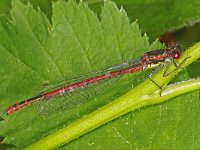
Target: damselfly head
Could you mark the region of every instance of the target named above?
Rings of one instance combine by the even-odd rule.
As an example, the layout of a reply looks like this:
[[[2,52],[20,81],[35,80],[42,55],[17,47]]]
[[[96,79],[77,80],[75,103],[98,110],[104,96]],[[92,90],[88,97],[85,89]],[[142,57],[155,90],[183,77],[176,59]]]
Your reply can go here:
[[[182,51],[181,50],[181,48],[179,44],[173,41],[174,42],[170,42],[170,44],[168,46],[169,49],[173,51],[174,50]]]
[[[181,49],[180,45],[179,45],[175,42],[174,41],[170,43],[168,47],[170,49],[171,55],[174,59],[179,59],[181,55],[181,51],[182,53]]]

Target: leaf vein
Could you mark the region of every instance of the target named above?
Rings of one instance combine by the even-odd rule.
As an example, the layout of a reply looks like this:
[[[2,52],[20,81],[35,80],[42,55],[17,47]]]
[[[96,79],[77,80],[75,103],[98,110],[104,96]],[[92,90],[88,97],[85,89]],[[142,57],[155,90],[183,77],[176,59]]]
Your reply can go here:
[[[58,66],[57,64],[53,59],[53,58],[45,47],[39,39],[35,33],[32,29],[29,20],[28,22],[28,18],[27,20],[24,14],[25,13],[22,13],[30,29],[30,30],[33,34],[36,40],[37,40],[41,47],[44,51],[44,53],[45,51],[47,55],[51,61],[55,66],[61,76],[64,77],[64,76],[61,70]]]
[[[147,149],[151,149],[152,148],[153,140],[160,129],[161,125],[162,113],[162,109],[161,111],[162,106],[159,106],[159,120],[158,118],[159,122],[158,120],[158,126],[156,130],[155,129],[154,133],[152,133],[151,137],[148,139],[150,139],[149,142],[150,147]]]
[[[116,124],[115,127],[113,125],[112,127],[116,132],[119,138],[121,138],[124,142],[125,140],[125,144],[126,142],[133,150],[133,147],[131,143],[123,136],[122,135],[117,129]]]
[[[176,150],[177,148],[176,149],[177,145],[176,141],[177,139],[177,131],[179,126],[180,120],[181,107],[180,109],[181,105],[181,102],[179,99],[179,108],[178,106],[179,110],[177,115],[178,117],[176,125],[175,133],[174,142],[175,140],[174,145],[174,149]]]
[[[88,56],[83,46],[83,45],[78,37],[78,36],[74,29],[70,23],[67,17],[64,15],[65,20],[68,24],[70,26],[71,30],[75,36],[75,37],[77,40],[80,46],[82,51],[86,58],[86,60],[92,72],[93,68],[92,70],[92,65],[91,64]]]
[[[14,55],[7,49],[3,46],[1,44],[2,49],[3,49],[11,55],[9,56],[11,56],[15,58],[20,61],[20,62],[26,66],[28,67],[26,68],[28,68],[39,75],[41,77],[46,80],[47,80],[46,77],[45,77],[35,70],[34,68],[27,64],[21,59],[19,59],[21,58]],[[15,49],[17,50],[16,47]]]
[[[118,50],[117,48],[116,50],[119,55],[121,60],[122,60],[122,55],[120,51],[120,48],[118,36],[115,24],[116,24],[115,21],[113,14],[111,11],[111,9],[109,9],[111,16],[112,19],[114,24],[113,26],[116,34],[116,38]]]

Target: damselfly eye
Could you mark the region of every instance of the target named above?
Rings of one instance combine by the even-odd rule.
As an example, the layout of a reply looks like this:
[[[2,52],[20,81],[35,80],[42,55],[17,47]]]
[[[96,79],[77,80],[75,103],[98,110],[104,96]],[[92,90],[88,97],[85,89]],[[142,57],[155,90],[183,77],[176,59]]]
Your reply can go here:
[[[172,50],[176,50],[181,51],[181,48],[179,44],[175,42],[171,42],[168,46],[168,48]]]
[[[176,51],[173,56],[174,59],[179,59],[181,55],[181,52],[180,51]]]

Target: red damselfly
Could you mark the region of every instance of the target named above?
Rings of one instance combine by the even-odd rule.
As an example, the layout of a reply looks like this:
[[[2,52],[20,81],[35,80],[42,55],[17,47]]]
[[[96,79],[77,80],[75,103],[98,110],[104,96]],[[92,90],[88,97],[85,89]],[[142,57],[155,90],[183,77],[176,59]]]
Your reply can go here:
[[[85,77],[80,77],[84,79],[83,80],[75,81],[74,82],[70,84],[64,85],[61,87],[53,87],[55,88],[48,90],[50,91],[43,92],[34,97],[28,99],[12,105],[8,107],[5,111],[6,115],[9,115],[21,109],[37,102],[50,99],[50,98],[65,94],[66,93],[72,93],[77,90],[85,86],[92,84],[108,79],[117,77],[126,74],[137,72],[151,68],[159,67],[160,66],[164,64],[166,64],[166,68],[162,76],[166,76],[170,73],[167,73],[168,67],[172,61],[177,69],[181,65],[177,65],[174,60],[179,59],[181,55],[181,48],[176,43],[172,42],[167,48],[163,49],[150,51],[145,53],[144,54],[143,56],[137,59],[127,61],[121,64],[110,67],[106,69],[95,72],[90,75]]]

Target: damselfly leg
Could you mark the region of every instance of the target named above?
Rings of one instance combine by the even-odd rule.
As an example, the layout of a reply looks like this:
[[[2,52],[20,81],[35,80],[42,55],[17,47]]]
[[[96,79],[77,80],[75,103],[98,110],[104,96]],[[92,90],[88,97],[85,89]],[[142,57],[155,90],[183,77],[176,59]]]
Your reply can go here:
[[[169,75],[179,69],[183,69],[184,67],[181,66],[187,59],[191,57],[191,56],[186,57],[180,64],[177,64],[173,58],[171,61],[168,61],[164,64],[166,64],[166,69],[164,70],[163,77],[165,77]],[[176,68],[170,72],[168,74],[167,72],[169,69],[169,67],[172,62]]]
[[[192,56],[189,56],[187,57],[179,64],[176,63],[174,59],[175,58],[167,59],[166,59],[164,64],[160,64],[149,76],[148,78],[160,89],[160,93],[159,91],[161,98],[162,96],[162,90],[163,90],[162,86],[161,86],[152,79],[151,76],[157,72],[162,68],[165,67],[165,69],[163,73],[163,77],[166,77],[174,72],[179,69],[180,69],[184,68],[181,66],[187,59],[191,57]],[[169,68],[171,64],[172,62],[175,67],[175,69],[168,73]]]

